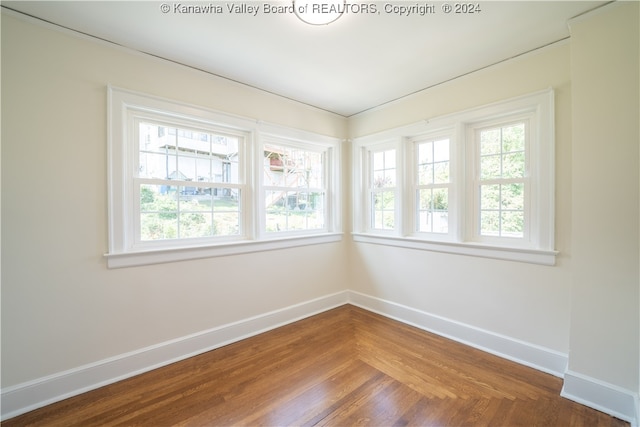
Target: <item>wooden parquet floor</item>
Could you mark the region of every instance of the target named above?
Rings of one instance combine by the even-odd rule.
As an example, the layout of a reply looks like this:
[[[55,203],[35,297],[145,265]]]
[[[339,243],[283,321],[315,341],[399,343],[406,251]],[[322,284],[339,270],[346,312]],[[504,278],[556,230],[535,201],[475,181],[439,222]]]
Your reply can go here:
[[[2,426],[258,426],[360,426],[624,426],[628,423],[560,397],[561,379],[463,345],[349,305],[345,305],[321,314],[227,346],[51,405],[3,422]]]

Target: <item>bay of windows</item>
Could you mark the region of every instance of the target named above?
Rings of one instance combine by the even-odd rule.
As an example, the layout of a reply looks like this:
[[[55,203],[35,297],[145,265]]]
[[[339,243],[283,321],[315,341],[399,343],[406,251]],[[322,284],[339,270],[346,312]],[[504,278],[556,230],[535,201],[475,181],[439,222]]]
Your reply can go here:
[[[545,264],[555,264],[554,235],[554,159],[553,92],[547,91],[470,110],[361,138],[354,140],[354,237],[357,241]]]

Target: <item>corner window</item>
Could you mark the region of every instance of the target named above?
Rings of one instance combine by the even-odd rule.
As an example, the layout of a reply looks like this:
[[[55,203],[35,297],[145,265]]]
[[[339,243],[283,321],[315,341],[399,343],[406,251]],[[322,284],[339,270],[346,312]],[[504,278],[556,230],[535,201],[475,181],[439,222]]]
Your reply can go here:
[[[478,256],[551,265],[555,263],[554,236],[554,155],[553,92],[547,91],[473,109],[356,139],[354,143],[355,176],[354,233],[356,241],[384,244],[467,255]],[[394,152],[393,169],[387,169],[384,151],[375,151],[387,140],[401,141]],[[392,187],[386,188],[387,171],[398,171]],[[375,222],[379,218],[390,218],[392,212],[395,222],[388,228],[383,221]],[[364,220],[368,214],[372,219],[370,227]],[[373,201],[369,203],[364,197],[370,193]],[[376,188],[377,181],[385,184]]]
[[[339,140],[306,132],[263,123],[114,88],[109,88],[109,250],[107,257],[108,267],[122,267],[242,253],[337,241],[341,239],[339,199]]]

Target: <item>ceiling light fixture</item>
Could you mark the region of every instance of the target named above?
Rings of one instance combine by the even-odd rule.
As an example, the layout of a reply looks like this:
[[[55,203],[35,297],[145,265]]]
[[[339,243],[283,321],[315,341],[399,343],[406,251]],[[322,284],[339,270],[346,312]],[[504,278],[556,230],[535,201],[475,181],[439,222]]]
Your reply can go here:
[[[326,25],[335,21],[342,16],[346,6],[346,0],[293,0],[294,12],[299,19],[308,24],[315,25]]]

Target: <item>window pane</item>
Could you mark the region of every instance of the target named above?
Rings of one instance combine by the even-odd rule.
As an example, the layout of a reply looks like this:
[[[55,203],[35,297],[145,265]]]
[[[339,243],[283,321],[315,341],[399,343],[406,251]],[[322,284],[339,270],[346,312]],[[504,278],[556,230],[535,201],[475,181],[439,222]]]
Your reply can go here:
[[[480,234],[488,236],[511,237],[516,237],[520,238],[524,236],[525,183],[524,183],[526,163],[526,123],[518,123],[514,125],[504,126],[486,130],[480,131],[480,179],[495,181],[491,184],[480,185]]]
[[[434,183],[449,183],[449,162],[440,162],[434,164]]]
[[[170,150],[174,150],[175,146],[175,139],[176,129],[149,123],[139,123],[139,151],[161,153],[165,154]]]
[[[493,155],[491,156],[485,156],[481,157],[480,162],[480,179],[484,180],[500,178],[501,176],[501,155]]]
[[[523,151],[525,148],[525,126],[524,122],[519,124],[502,128],[502,149],[503,153],[506,153],[516,151]]]
[[[396,155],[395,150],[388,150],[384,152],[384,164],[385,162],[384,168],[387,169],[395,169],[396,165]]]
[[[382,191],[374,193],[374,208],[377,210],[392,210],[395,208],[394,203],[394,197],[395,195],[393,191]]]
[[[434,157],[433,155],[434,162],[440,162],[449,160],[449,139],[434,141],[433,145],[434,149]]]
[[[152,240],[237,235],[240,229],[238,221],[240,217],[239,190],[231,188],[166,186],[160,185],[140,185],[140,240]]]
[[[418,146],[418,163],[421,164],[429,163],[433,163],[433,146],[432,142],[427,142],[425,143],[420,143]]]
[[[139,158],[139,167],[138,176],[144,178],[167,179],[169,175],[169,168],[173,172],[176,168],[176,157],[172,155],[141,152]]]
[[[210,182],[213,180],[211,166],[211,159],[209,158],[200,157],[195,159],[195,167],[196,171],[195,175],[195,179],[200,182]]]
[[[515,178],[520,178],[525,176],[525,123],[499,128],[480,131],[480,179]]]
[[[140,161],[139,170],[139,177],[162,179],[187,180],[202,182],[222,182],[239,183],[237,163],[238,159],[239,137],[220,135],[214,133],[203,131],[198,132],[184,129],[162,126],[144,122],[139,124],[139,157]]]
[[[520,178],[524,177],[525,169],[525,156],[524,152],[516,152],[503,155],[503,165],[502,178]]]
[[[288,192],[276,191],[265,191],[266,213],[266,231],[271,232],[301,230],[315,230],[324,228],[325,224],[324,213],[325,197],[323,193],[315,192],[300,192],[292,191]]]
[[[325,184],[324,159],[324,153],[266,143],[264,147],[263,176],[264,185],[294,188],[323,188]]]
[[[501,152],[500,135],[500,129],[491,129],[487,130],[480,131],[480,153],[482,156],[494,154],[498,154]]]
[[[192,157],[178,156],[178,170],[176,174],[171,178],[175,179],[193,181],[196,177],[196,159]]]
[[[212,222],[212,214],[203,212],[185,212],[180,214],[179,222],[180,226],[179,233],[180,238],[206,237],[213,236],[214,232]]]
[[[524,223],[524,184],[520,183],[482,185],[480,189],[481,195],[481,235],[513,237],[523,237]]]
[[[142,213],[140,218],[141,224],[141,240],[146,241],[155,240],[172,239],[177,238],[178,222],[176,214],[173,219],[168,218],[167,215],[163,215],[158,213]]]
[[[386,150],[388,151],[374,152],[373,155],[373,163],[372,180],[374,188],[393,187],[396,185],[395,155],[396,156],[395,150]]]
[[[482,185],[480,188],[480,203],[481,209],[485,210],[490,209],[498,209],[500,205],[500,185]]]
[[[513,212],[509,211],[507,212],[502,212],[501,219],[501,235],[508,237],[516,237],[521,238],[524,234],[524,216],[523,212]]]
[[[418,185],[426,185],[433,184],[434,174],[433,163],[427,164],[420,164],[418,167]]]
[[[140,189],[140,218],[141,240],[149,240],[170,239],[178,237],[178,201],[177,199],[178,187],[166,186],[159,186],[143,185]]]
[[[502,209],[517,210],[524,210],[524,184],[520,183],[513,183],[511,184],[506,184],[501,186],[502,193],[501,196],[501,205]]]
[[[481,211],[480,225],[481,229],[481,235],[488,236],[500,236],[500,216],[498,211]]]
[[[387,188],[395,186],[395,170],[383,170],[379,171],[374,171],[374,188],[381,188],[385,187]]]
[[[418,185],[427,185],[435,183],[447,183],[450,181],[449,160],[449,139],[440,140],[421,143],[418,144]]]
[[[159,212],[173,215],[173,218],[177,218],[178,207],[177,194],[179,188],[175,186],[153,185],[142,185],[140,189],[140,202],[141,212]]]
[[[437,188],[435,189],[424,189],[418,190],[418,204],[419,208],[418,213],[418,231],[427,232],[448,233],[448,189],[444,188]]]
[[[385,168],[384,156],[384,152],[375,152],[373,155],[373,171],[382,170]]]
[[[394,191],[382,191],[373,193],[372,198],[372,227],[378,229],[393,229],[395,225],[395,195]]]

